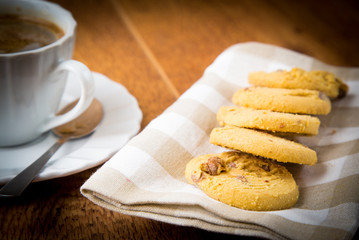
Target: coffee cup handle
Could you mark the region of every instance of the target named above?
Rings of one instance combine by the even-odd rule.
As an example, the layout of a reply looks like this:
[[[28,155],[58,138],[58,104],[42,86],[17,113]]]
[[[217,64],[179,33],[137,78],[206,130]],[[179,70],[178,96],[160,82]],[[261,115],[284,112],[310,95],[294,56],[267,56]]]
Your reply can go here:
[[[68,112],[64,114],[60,115],[54,115],[49,118],[42,126],[41,132],[44,132],[68,122],[74,119],[83,113],[89,106],[94,98],[95,86],[92,74],[90,70],[82,63],[75,60],[67,60],[60,63],[55,69],[54,74],[58,74],[63,71],[67,71],[73,73],[80,82],[81,90],[81,94],[78,103]]]

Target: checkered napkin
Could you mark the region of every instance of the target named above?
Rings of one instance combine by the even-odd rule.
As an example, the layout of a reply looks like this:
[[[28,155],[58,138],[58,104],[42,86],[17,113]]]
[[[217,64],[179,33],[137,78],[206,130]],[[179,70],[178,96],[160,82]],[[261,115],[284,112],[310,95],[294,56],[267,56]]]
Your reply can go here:
[[[359,224],[359,136],[359,68],[336,67],[327,65],[307,56],[278,47],[252,42],[232,46],[226,50],[207,68],[202,77],[162,114],[151,122],[148,126],[91,176],[81,188],[81,192],[94,203],[109,209],[125,214],[153,219],[174,224],[197,227],[211,231],[273,239],[351,239]],[[290,70],[293,66],[308,70],[317,69],[330,71],[343,79],[351,88],[346,98],[332,102],[332,111],[329,115],[320,117],[321,125],[318,136],[297,138],[299,141],[317,151],[318,163],[313,166],[290,164],[286,165],[293,175],[299,187],[300,195],[298,202],[293,208],[287,210],[263,212],[241,210],[224,204],[208,197],[200,190],[186,181],[184,175],[186,163],[192,158],[204,154],[222,152],[226,149],[209,144],[209,134],[213,128],[218,126],[216,119],[216,112],[222,105],[232,105],[230,101],[233,93],[240,88],[248,86],[247,77],[251,71],[274,71],[278,69]]]

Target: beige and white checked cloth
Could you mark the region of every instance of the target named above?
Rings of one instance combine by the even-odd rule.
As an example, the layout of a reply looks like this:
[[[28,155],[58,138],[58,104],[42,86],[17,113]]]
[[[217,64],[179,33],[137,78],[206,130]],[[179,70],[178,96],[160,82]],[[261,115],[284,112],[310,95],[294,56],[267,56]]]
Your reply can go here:
[[[154,120],[87,180],[81,188],[81,192],[94,203],[109,209],[125,214],[153,219],[179,225],[196,227],[217,232],[274,239],[351,239],[358,228],[359,220],[359,68],[336,67],[327,65],[310,57],[278,47],[254,42],[233,45],[224,51],[205,71],[202,77],[171,106]],[[247,75],[253,71],[274,71],[278,69],[290,70],[293,66],[309,70],[327,70],[342,78],[351,88],[346,98],[332,102],[332,112],[327,116],[320,117],[321,125],[318,137],[299,137],[299,141],[317,151],[318,163],[313,166],[290,164],[286,165],[293,175],[300,189],[300,196],[297,204],[292,208],[287,210],[263,212],[247,211],[232,207],[211,199],[194,186],[188,184],[184,177],[185,164],[193,157],[204,154],[226,151],[209,143],[209,134],[214,127],[218,126],[216,119],[216,112],[222,105],[232,105],[230,101],[233,93],[240,88],[248,86]]]

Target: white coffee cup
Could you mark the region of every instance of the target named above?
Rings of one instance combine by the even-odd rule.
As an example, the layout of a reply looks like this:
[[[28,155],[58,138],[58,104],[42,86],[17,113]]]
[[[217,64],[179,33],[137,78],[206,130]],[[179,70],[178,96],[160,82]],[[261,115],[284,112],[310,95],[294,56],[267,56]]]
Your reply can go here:
[[[83,64],[75,60],[71,60],[75,41],[76,22],[70,13],[58,5],[43,1],[17,0],[0,0],[0,15],[5,14],[13,14],[31,16],[44,19],[57,25],[64,31],[64,35],[56,41],[46,46],[32,50],[10,53],[0,53],[0,146],[12,146],[26,143],[38,137],[52,128],[63,124],[77,117],[86,110],[92,101],[94,93],[94,82],[90,70]],[[63,115],[56,116],[56,112],[60,103],[61,98],[64,91],[68,72],[73,73],[80,82],[81,90],[81,95],[78,104],[69,112]]]

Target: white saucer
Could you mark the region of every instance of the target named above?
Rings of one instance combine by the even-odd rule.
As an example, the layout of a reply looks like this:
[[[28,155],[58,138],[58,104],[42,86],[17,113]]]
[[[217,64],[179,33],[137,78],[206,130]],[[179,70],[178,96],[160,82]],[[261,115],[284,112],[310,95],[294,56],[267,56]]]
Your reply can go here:
[[[96,87],[95,96],[102,104],[104,108],[104,118],[95,132],[88,137],[76,140],[71,140],[65,143],[48,162],[34,181],[41,181],[66,176],[77,173],[101,164],[107,160],[133,137],[140,129],[140,124],[142,120],[142,113],[135,98],[128,92],[126,88],[101,74],[93,72]],[[50,131],[38,139],[28,144],[16,147],[0,148],[0,185],[8,181],[42,155],[57,139]],[[80,96],[80,92],[78,83],[70,74],[69,76],[60,108],[74,100]]]

